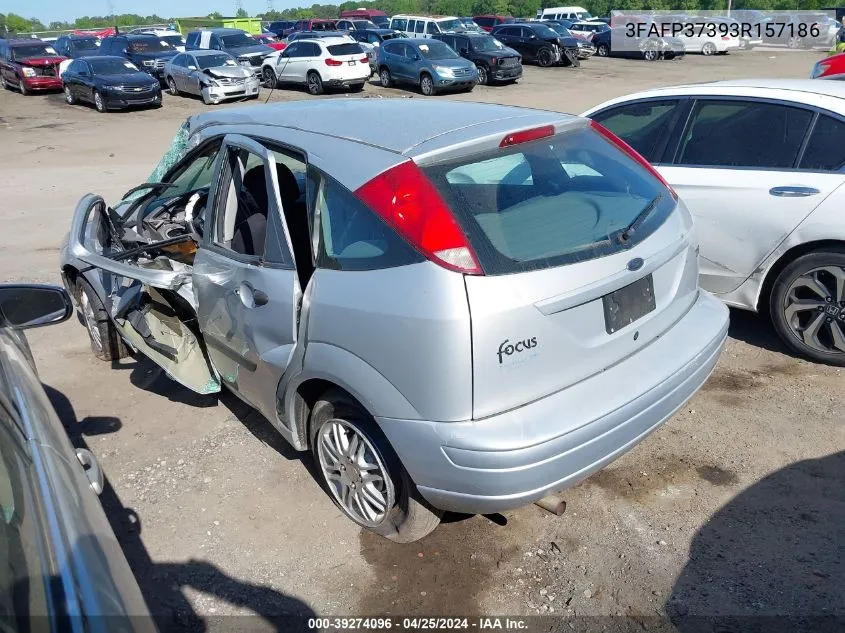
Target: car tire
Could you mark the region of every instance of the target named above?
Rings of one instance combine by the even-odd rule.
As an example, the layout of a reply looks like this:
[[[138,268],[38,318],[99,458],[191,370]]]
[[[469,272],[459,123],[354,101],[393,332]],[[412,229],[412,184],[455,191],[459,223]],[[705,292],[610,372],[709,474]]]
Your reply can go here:
[[[68,105],[75,105],[77,102],[76,97],[72,93],[69,86],[65,85],[64,88],[65,100]]]
[[[278,84],[278,79],[274,71],[271,67],[267,66],[262,69],[262,82],[264,87],[272,89],[276,88]]]
[[[332,390],[323,395],[313,408],[310,419],[311,446],[323,486],[339,509],[358,525],[398,543],[407,543],[419,540],[434,530],[439,524],[442,513],[425,502],[384,435],[371,417],[343,392]],[[365,470],[359,468],[362,463],[369,467]],[[367,476],[371,481],[362,481]]]
[[[838,366],[845,366],[845,289],[845,261],[845,248],[831,248],[805,254],[790,262],[778,275],[773,284],[769,299],[769,314],[775,329],[781,339],[792,351],[813,361]]]
[[[320,75],[315,71],[310,71],[306,77],[306,84],[308,93],[314,96],[322,95],[324,92],[323,84]]]
[[[540,67],[547,67],[551,66],[554,62],[554,54],[551,48],[547,47],[543,47],[538,51],[537,56],[537,61]]]
[[[600,57],[609,57],[610,53],[610,47],[606,44],[600,44],[596,50],[596,54]]]
[[[655,49],[650,49],[650,48],[643,51],[643,60],[651,62],[656,61],[660,58],[660,53]]]
[[[790,37],[787,41],[787,48],[795,50],[801,48],[802,44],[802,39],[799,37]]]
[[[478,79],[477,83],[480,85],[488,85],[490,80],[487,69],[483,64],[478,64],[477,67],[478,75]]]
[[[392,80],[391,74],[388,68],[382,67],[379,71],[379,76],[380,82],[382,87],[387,88],[391,87],[393,83]]]
[[[205,105],[212,105],[213,101],[208,97],[206,95],[202,90],[200,87],[200,96],[202,100]]]
[[[101,113],[105,113],[107,110],[104,99],[99,91],[94,91],[94,105],[97,112]]]
[[[434,96],[436,93],[436,91],[432,77],[427,73],[423,73],[420,78],[420,89],[421,93],[425,96]]]
[[[174,80],[171,76],[167,78],[167,83],[169,90],[169,94],[172,96],[179,96],[180,92]]]
[[[80,279],[76,285],[76,296],[79,307],[79,317],[88,333],[93,355],[104,361],[110,361],[119,359],[129,355],[129,351],[119,334],[117,328],[110,319],[102,301],[87,281]]]
[[[24,82],[22,77],[18,77],[18,88],[22,96],[30,96],[32,92],[28,90]]]
[[[6,90],[10,90],[11,88],[10,84],[7,81],[5,77],[1,73],[0,76],[0,86],[2,86],[2,88]]]
[[[701,52],[703,55],[708,56],[715,54],[717,52],[715,45],[711,42],[705,42],[702,47]]]

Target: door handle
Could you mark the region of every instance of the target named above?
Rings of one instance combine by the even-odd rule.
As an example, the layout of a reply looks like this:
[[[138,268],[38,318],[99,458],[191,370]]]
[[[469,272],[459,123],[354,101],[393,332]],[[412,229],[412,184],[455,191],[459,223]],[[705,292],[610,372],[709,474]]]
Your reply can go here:
[[[255,306],[262,306],[268,303],[269,299],[268,295],[264,291],[257,289],[253,289],[253,298]]]
[[[769,191],[770,195],[778,197],[806,197],[815,195],[821,193],[818,189],[810,187],[800,186],[783,186],[771,188]]]
[[[104,476],[95,457],[89,450],[80,448],[75,451],[78,460],[82,466],[91,488],[97,495],[101,494],[104,486]]]
[[[248,282],[242,282],[235,292],[238,296],[243,304],[248,308],[252,308],[262,306],[268,303],[269,299],[268,295],[263,291],[255,288]]]

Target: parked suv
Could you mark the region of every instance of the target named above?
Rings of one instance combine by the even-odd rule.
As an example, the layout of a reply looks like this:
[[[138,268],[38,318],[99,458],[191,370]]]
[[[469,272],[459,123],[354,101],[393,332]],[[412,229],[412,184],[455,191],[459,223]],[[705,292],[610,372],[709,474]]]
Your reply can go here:
[[[179,53],[174,46],[156,36],[147,34],[128,34],[107,37],[102,40],[100,51],[100,55],[107,56],[118,56],[123,57],[134,63],[137,67],[154,76],[163,84],[163,78],[165,63]]]
[[[296,22],[292,30],[293,31],[334,31],[339,30],[335,20],[325,19],[304,19]]]
[[[52,45],[37,39],[10,39],[0,41],[0,84],[7,89],[16,89],[26,96],[34,91],[47,90],[58,90],[62,88],[59,66],[66,58],[60,56]]]
[[[473,63],[457,54],[451,47],[439,40],[413,40],[405,38],[386,41],[378,50],[378,64],[380,80],[383,87],[389,87],[396,83],[417,85],[424,96],[433,96],[438,92],[460,90],[470,92],[478,82],[478,70]]]
[[[326,88],[348,87],[355,92],[360,92],[371,73],[369,59],[360,44],[346,37],[305,39],[294,41],[276,57],[267,59],[264,64],[261,71],[265,86],[274,87],[279,83],[304,85],[310,94],[317,95],[322,94]]]
[[[257,73],[259,72],[264,58],[277,52],[275,49],[260,43],[254,38],[242,30],[231,28],[217,28],[193,31],[188,34],[186,41],[186,51],[197,50],[216,50],[225,51],[237,59],[240,64],[251,68]]]
[[[369,20],[365,19],[343,19],[336,22],[336,28],[339,30],[352,32],[360,29],[369,30],[374,30],[379,28],[376,24]]]
[[[295,21],[272,21],[267,28],[268,31],[274,33],[278,38],[286,37],[291,32],[292,32],[296,23]]]
[[[69,59],[91,56],[95,56],[100,54],[100,42],[95,36],[89,35],[77,35],[72,34],[60,36],[55,42],[54,47],[57,53]]]
[[[341,511],[359,525],[399,542],[418,540],[437,526],[442,511],[489,513],[518,507],[582,481],[655,431],[700,388],[714,367],[727,335],[728,309],[697,286],[698,246],[690,215],[672,190],[640,156],[601,126],[562,113],[447,100],[308,100],[214,111],[190,117],[143,189],[108,207],[102,197],[88,194],[79,201],[60,257],[62,277],[76,300],[96,357],[111,361],[133,350],[148,356],[186,387],[206,394],[225,387],[258,409],[295,450],[313,452],[316,473]]]
[[[579,53],[578,43],[574,37],[563,37],[546,25],[541,23],[521,23],[523,24],[502,25],[494,28],[492,32],[493,36],[504,44],[520,53],[525,61],[535,61],[541,66],[545,67],[560,63],[567,65],[571,64],[573,59],[577,60]]]
[[[484,85],[494,82],[514,81],[521,77],[523,72],[520,54],[507,47],[490,35],[484,34],[439,34],[431,38],[444,42],[460,55],[474,63],[478,72],[478,83]]]
[[[475,23],[485,31],[491,32],[497,25],[513,23],[515,19],[511,16],[499,15],[479,15],[472,18]]]
[[[427,38],[440,33],[461,32],[465,30],[459,18],[455,17],[441,16],[437,17],[427,16],[397,15],[391,18],[390,29],[401,31],[409,38]]]

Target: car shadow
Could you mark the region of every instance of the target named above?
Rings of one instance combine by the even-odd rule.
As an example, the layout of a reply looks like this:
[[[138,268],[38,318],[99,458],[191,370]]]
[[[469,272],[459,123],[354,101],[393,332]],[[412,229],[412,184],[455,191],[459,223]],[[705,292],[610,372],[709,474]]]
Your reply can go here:
[[[233,606],[251,611],[262,620],[265,628],[278,631],[306,631],[309,618],[315,617],[315,612],[304,602],[267,586],[233,578],[208,561],[191,559],[185,562],[155,562],[141,539],[142,521],[135,509],[125,507],[106,476],[103,491],[99,497],[107,518],[133,573],[155,622],[160,631],[173,631],[199,633],[215,628],[230,630],[223,625],[223,616],[205,617],[197,613],[185,595],[184,590],[190,588],[221,599]],[[85,421],[98,418],[77,419],[73,406],[67,397],[56,389],[44,384],[44,389],[66,429],[74,447],[87,449]],[[235,624],[234,630],[244,630],[245,622]],[[120,428],[120,421],[113,417],[117,422],[115,430]]]
[[[680,632],[727,630],[758,631],[805,631],[841,630],[845,622],[845,585],[841,582],[845,569],[845,451],[819,458],[796,462],[767,476],[735,497],[712,516],[693,538],[687,563],[677,580],[666,604],[667,614]]]
[[[750,345],[774,352],[796,357],[798,357],[783,344],[775,331],[769,318],[764,314],[753,313],[749,311],[730,308],[730,317],[729,335],[733,338],[744,342]]]

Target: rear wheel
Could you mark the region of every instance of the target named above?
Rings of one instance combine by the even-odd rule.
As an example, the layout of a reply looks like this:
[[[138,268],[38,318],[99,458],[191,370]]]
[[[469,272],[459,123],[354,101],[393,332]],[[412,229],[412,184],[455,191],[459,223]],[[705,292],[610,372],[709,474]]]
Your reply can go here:
[[[797,258],[783,269],[773,284],[769,305],[771,319],[778,334],[785,344],[794,351],[814,361],[845,367],[845,249],[840,250],[816,251]]]
[[[799,49],[802,45],[802,39],[799,37],[790,37],[787,42],[788,48],[793,49]]]
[[[554,62],[554,54],[551,48],[545,47],[538,51],[537,58],[538,64],[542,67],[546,67],[551,66]]]
[[[487,69],[483,64],[477,65],[478,77],[478,85],[487,85],[489,81],[489,78]]]
[[[65,85],[64,88],[65,100],[68,105],[76,105],[76,98],[73,94],[69,86]]]
[[[659,57],[659,53],[656,49],[651,48],[644,50],[643,55],[644,59],[651,62],[656,61]]]
[[[92,352],[97,358],[106,361],[116,360],[128,356],[128,350],[119,335],[117,329],[110,319],[102,302],[91,286],[81,278],[76,285],[77,300],[80,307],[81,317],[89,336]]]
[[[98,112],[102,113],[106,112],[106,108],[105,101],[102,95],[99,91],[94,91],[94,103],[95,107]]]
[[[422,498],[384,435],[369,415],[343,392],[330,390],[314,406],[310,422],[312,449],[321,474],[322,481],[336,505],[352,520],[363,527],[396,542],[407,543],[421,539],[437,527],[442,513],[430,507]]]
[[[392,79],[390,71],[386,68],[381,68],[379,72],[380,83],[382,87],[387,88],[391,87],[392,83]]]
[[[173,78],[169,77],[167,81],[168,86],[170,95],[175,96],[179,96],[180,92]]]
[[[306,81],[308,93],[315,96],[323,94],[324,90],[322,81],[320,75],[314,71],[310,71],[307,76]]]
[[[703,55],[708,56],[712,55],[716,53],[716,49],[715,45],[711,42],[706,42],[702,47],[701,51]]]
[[[427,96],[431,96],[435,95],[435,89],[433,80],[431,76],[425,73],[421,76],[420,83],[420,89],[423,95]]]

